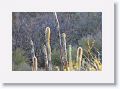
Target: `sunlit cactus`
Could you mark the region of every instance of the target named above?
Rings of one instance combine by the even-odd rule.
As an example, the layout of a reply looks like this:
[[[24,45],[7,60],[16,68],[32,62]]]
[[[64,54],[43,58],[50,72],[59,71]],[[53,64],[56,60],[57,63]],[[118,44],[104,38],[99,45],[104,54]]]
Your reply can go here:
[[[32,40],[30,41],[31,49],[31,56],[32,58],[35,57],[34,45]]]
[[[67,46],[69,47],[68,52],[69,65],[69,69],[70,71],[73,70],[72,57],[72,46],[71,45]]]
[[[45,40],[47,53],[48,63],[48,67],[51,72],[52,70],[52,64],[51,57],[51,53],[50,40],[50,28],[48,27],[46,27],[45,34]]]
[[[80,47],[78,47],[77,51],[77,55],[76,62],[77,70],[80,70],[81,66],[82,58],[83,53],[83,49]]]
[[[32,47],[31,50],[32,62],[32,71],[37,71],[37,58],[35,57],[34,46],[32,39],[30,43]]]
[[[67,54],[66,41],[66,34],[64,33],[62,33],[62,59],[64,66],[63,64],[64,68],[64,69],[68,70],[68,65],[67,58]]]
[[[45,62],[45,69],[48,70],[49,69],[48,66],[48,60],[47,53],[47,49],[45,45],[43,47],[44,58]]]
[[[38,66],[37,62],[37,58],[35,57],[33,57],[32,62],[32,71],[37,71],[37,64]]]

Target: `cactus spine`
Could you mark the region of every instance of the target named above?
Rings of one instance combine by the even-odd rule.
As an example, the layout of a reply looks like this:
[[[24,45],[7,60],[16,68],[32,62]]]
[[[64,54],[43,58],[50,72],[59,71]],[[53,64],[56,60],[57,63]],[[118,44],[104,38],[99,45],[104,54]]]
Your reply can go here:
[[[64,33],[62,33],[62,51],[63,51],[62,55],[63,53],[62,57],[63,65],[64,63],[63,67],[65,70],[69,70],[68,69],[67,56],[66,41],[66,34]]]
[[[48,66],[49,70],[52,71],[52,64],[51,57],[51,53],[50,40],[50,28],[48,27],[46,27],[45,34],[45,38],[46,46],[47,54]]]
[[[32,47],[31,51],[32,59],[32,71],[37,71],[37,58],[35,57],[34,46],[32,39],[30,43]]]
[[[73,70],[72,57],[72,53],[71,55],[72,50],[72,46],[71,45],[67,46],[69,47],[69,52],[68,50],[69,56],[68,54],[69,60],[69,69],[70,71]]]
[[[81,66],[82,59],[83,49],[80,47],[78,47],[77,51],[77,55],[76,62],[77,70],[80,70]]]

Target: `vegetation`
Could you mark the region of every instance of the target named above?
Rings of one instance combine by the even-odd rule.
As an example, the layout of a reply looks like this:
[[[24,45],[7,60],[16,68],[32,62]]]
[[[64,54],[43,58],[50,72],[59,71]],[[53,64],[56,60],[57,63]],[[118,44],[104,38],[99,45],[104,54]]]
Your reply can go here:
[[[31,70],[30,66],[26,63],[27,59],[25,56],[24,51],[22,49],[18,48],[13,52],[12,57],[13,61],[12,62],[13,68],[12,66],[13,70],[25,71],[27,71]]]
[[[102,13],[100,12],[60,12],[56,13],[48,12],[13,12],[12,15],[12,56],[13,54],[12,61],[12,70],[17,71],[27,71],[32,70],[33,66],[33,65],[39,69],[35,68],[35,70],[42,71],[46,70],[49,71],[60,71],[58,70],[67,71],[95,71],[102,70]]]

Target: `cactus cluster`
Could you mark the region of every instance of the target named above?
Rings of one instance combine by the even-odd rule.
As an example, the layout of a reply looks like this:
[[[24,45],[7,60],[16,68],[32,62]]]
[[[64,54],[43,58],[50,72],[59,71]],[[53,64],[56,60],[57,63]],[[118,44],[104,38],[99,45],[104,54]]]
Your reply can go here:
[[[46,27],[45,32],[45,45],[43,47],[44,58],[45,64],[45,70],[48,71],[53,71],[51,70],[58,71],[80,71],[82,67],[83,64],[84,66],[83,53],[83,49],[82,47],[78,47],[76,51],[76,57],[75,62],[73,62],[72,55],[72,45],[68,45],[68,49],[67,50],[66,39],[66,34],[64,33],[61,34],[61,49],[60,49],[62,52],[61,56],[62,60],[62,63],[60,67],[58,66],[56,66],[52,65],[51,53],[50,38],[50,28],[48,27]],[[87,67],[86,69],[91,71],[102,70],[102,66],[101,62],[96,58],[98,57],[93,57],[92,55],[93,60],[94,58],[93,63],[90,63],[91,59],[90,61],[91,54],[92,56],[91,51],[94,45],[94,43],[93,41],[91,45],[88,39],[87,44],[88,46],[87,51],[87,55],[86,59],[87,57],[89,64],[88,62]],[[38,64],[37,60],[36,55],[35,57],[34,46],[33,42],[31,39],[32,51],[31,49],[32,59],[32,69],[33,71],[37,71],[37,62]]]
[[[66,34],[64,33],[62,33],[62,55],[63,69],[65,71],[69,71],[76,70],[80,70],[82,59],[82,57],[83,51],[81,47],[78,47],[77,51],[76,62],[75,64],[76,68],[73,68],[73,64],[72,55],[72,45],[68,45],[68,54],[67,53],[66,40]],[[68,59],[67,57],[68,56]]]

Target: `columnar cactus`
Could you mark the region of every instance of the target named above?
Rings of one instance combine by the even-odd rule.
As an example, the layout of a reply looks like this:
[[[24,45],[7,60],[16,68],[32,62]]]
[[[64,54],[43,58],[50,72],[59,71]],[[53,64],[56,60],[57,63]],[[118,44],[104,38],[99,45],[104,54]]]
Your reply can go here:
[[[70,71],[73,70],[72,57],[72,46],[71,45],[67,46],[69,47],[68,54],[69,54],[68,56],[69,58],[68,57],[69,61],[69,69]]]
[[[51,53],[50,40],[50,28],[48,27],[46,27],[45,33],[45,37],[46,47],[47,53],[48,63],[48,67],[51,72],[52,69],[52,64],[51,57]]]
[[[32,65],[32,71],[37,71],[37,58],[35,57],[33,57],[32,62],[33,62]]]
[[[47,49],[45,45],[43,47],[44,58],[45,60],[45,69],[48,70],[49,69],[48,66],[48,60],[47,53]]]
[[[81,66],[82,59],[83,49],[80,47],[78,47],[77,51],[77,55],[76,62],[77,70],[80,70]]]
[[[62,60],[64,65],[63,65],[66,71],[67,69],[68,71],[68,64],[67,59],[67,55],[66,42],[66,34],[64,33],[62,33],[62,52],[63,50],[62,56]]]
[[[32,58],[35,56],[34,47],[33,41],[32,40],[30,41],[31,47],[31,54]]]
[[[32,71],[37,71],[37,58],[35,57],[34,46],[32,39],[30,43],[32,47],[31,49],[32,61]]]

